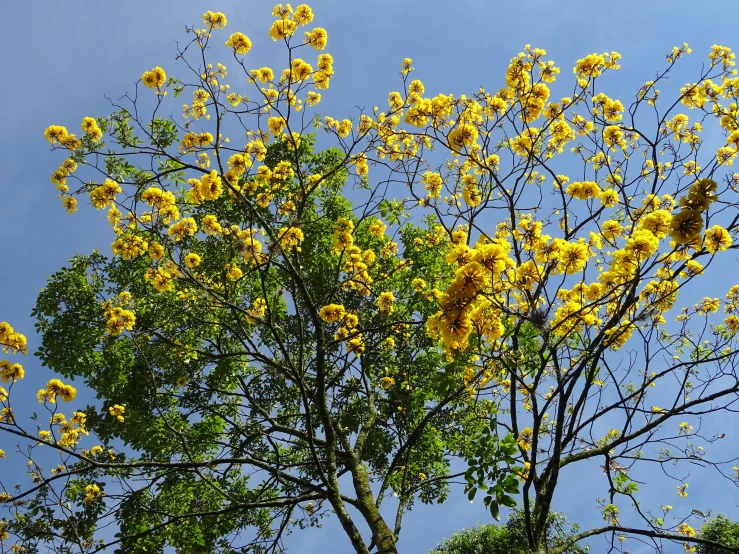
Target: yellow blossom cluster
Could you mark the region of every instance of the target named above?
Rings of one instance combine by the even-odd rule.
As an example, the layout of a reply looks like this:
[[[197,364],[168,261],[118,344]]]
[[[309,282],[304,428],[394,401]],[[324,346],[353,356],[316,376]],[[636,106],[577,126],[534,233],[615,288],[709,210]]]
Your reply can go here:
[[[134,312],[119,306],[113,306],[112,300],[104,301],[102,306],[106,324],[107,332],[112,335],[120,335],[125,330],[132,331],[136,321]]]
[[[25,373],[21,364],[17,363],[12,363],[7,360],[0,360],[0,379],[4,382],[9,382],[13,383],[18,380],[23,379]],[[5,397],[6,393],[3,392],[2,396]]]
[[[116,404],[110,407],[109,407],[108,411],[111,416],[116,418],[118,422],[124,422],[125,406]]]
[[[75,412],[68,422],[64,413],[55,412],[52,416],[50,422],[51,427],[56,429],[54,433],[42,429],[39,433],[39,438],[43,441],[51,441],[54,436],[58,436],[57,444],[66,448],[73,448],[79,443],[83,436],[90,435],[85,426],[87,415],[83,412]],[[64,386],[57,379],[52,379],[47,386],[46,393],[48,394],[50,390],[63,390]],[[40,397],[44,389],[39,392],[39,401],[44,401]]]
[[[175,197],[171,191],[166,191],[157,187],[148,187],[141,195],[141,200],[155,209],[151,217],[160,218],[162,222],[166,224],[178,220],[180,216]]]
[[[126,260],[130,260],[147,253],[149,246],[146,240],[139,236],[132,233],[126,233],[119,236],[111,245],[112,252],[116,255],[121,257]]]
[[[377,303],[379,310],[382,315],[389,315],[393,313],[394,309],[393,304],[395,300],[395,297],[392,292],[381,292],[378,298]]]
[[[713,202],[717,200],[716,192],[717,188],[717,183],[711,179],[698,179],[690,188],[688,195],[680,198],[679,203],[682,210],[673,216],[670,226],[670,237],[678,244],[685,244],[696,238],[703,228],[703,221],[702,212],[708,209]]]
[[[258,232],[256,229],[251,228],[245,229],[241,229],[234,225],[230,230],[230,234],[234,237],[234,241],[235,249],[243,256],[244,260],[247,264],[259,264],[264,262],[266,257],[262,252],[263,244],[255,238]]]
[[[180,272],[173,264],[169,263],[162,266],[147,269],[144,275],[145,279],[151,282],[155,289],[159,292],[164,292],[174,290],[174,280],[180,276]]]
[[[85,133],[88,136],[94,141],[99,141],[102,137],[102,132],[98,125],[96,120],[91,117],[83,117],[82,121],[81,128]]]
[[[45,138],[54,146],[56,143],[70,150],[75,150],[81,147],[81,143],[74,134],[68,132],[64,126],[52,125],[47,127],[44,133]]]
[[[9,352],[13,354],[20,353],[25,355],[28,351],[26,337],[22,334],[16,332],[8,322],[0,322],[0,347],[5,354]],[[25,374],[24,368],[18,363],[13,363],[8,360],[0,360],[0,381],[7,383],[13,383],[23,378]],[[6,402],[8,398],[8,392],[2,387],[0,387],[0,403]],[[6,420],[12,418],[12,414],[9,410],[5,408],[3,414]]]
[[[503,330],[500,307],[503,301],[498,296],[507,288],[501,276],[505,270],[515,267],[515,262],[509,257],[510,243],[500,239],[494,239],[488,243],[480,243],[473,249],[464,244],[456,245],[447,256],[447,262],[458,266],[454,280],[446,290],[439,303],[440,310],[427,321],[427,329],[431,338],[440,338],[448,352],[466,347],[469,334],[476,328],[481,337],[493,342],[502,335]]]
[[[278,239],[281,247],[285,250],[295,248],[300,251],[299,245],[305,238],[302,230],[297,227],[283,227],[278,230]]]
[[[85,495],[83,499],[83,503],[88,504],[93,503],[104,495],[101,490],[97,484],[90,484],[85,487]]]
[[[149,71],[144,72],[141,77],[142,83],[148,88],[157,90],[157,94],[166,95],[166,91],[163,91],[162,88],[166,81],[166,72],[160,67],[156,67]]]
[[[324,321],[328,323],[332,323],[343,320],[346,314],[346,311],[343,305],[335,304],[329,304],[322,307],[319,313],[320,318]]]
[[[343,261],[342,270],[347,276],[342,285],[345,290],[353,290],[364,296],[369,296],[372,292],[370,287],[374,281],[368,270],[375,263],[377,256],[373,250],[363,250],[354,244],[354,223],[351,219],[342,217],[337,220],[333,237],[334,242],[332,252],[335,256],[342,255]],[[397,250],[397,245],[392,242],[386,242],[380,250],[380,257],[391,257]]]
[[[103,209],[109,205],[112,205],[115,201],[115,195],[120,193],[122,190],[119,184],[111,179],[108,178],[100,185],[90,191],[90,197],[92,205],[97,209]]]
[[[198,150],[214,144],[214,139],[212,134],[208,132],[202,132],[197,134],[193,132],[188,132],[181,138],[180,149],[182,152],[193,153],[197,152]]]
[[[246,315],[247,322],[253,325],[263,318],[266,312],[268,306],[266,300],[263,298],[258,298],[254,300],[250,309]]]
[[[391,388],[395,383],[395,379],[393,377],[387,376],[383,376],[385,377],[380,378],[380,386],[383,390],[387,390]]]
[[[240,32],[235,33],[230,35],[229,40],[224,44],[233,48],[235,54],[239,54],[243,55],[248,53],[251,48],[252,44],[251,40],[247,36]]]
[[[76,395],[76,389],[70,385],[63,384],[59,379],[51,379],[47,384],[46,389],[40,389],[37,394],[38,401],[41,402],[47,401],[50,403],[55,403],[57,396],[66,402],[72,401]]]
[[[10,324],[6,322],[0,322],[0,347],[4,353],[8,353],[9,351],[14,354],[19,352],[25,355],[28,351],[26,338],[23,334],[16,332]]]

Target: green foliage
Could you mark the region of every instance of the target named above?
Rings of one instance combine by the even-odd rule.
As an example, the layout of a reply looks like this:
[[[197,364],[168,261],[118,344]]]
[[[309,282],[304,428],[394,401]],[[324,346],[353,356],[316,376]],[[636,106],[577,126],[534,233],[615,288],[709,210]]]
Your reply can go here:
[[[435,549],[431,550],[428,554],[526,554],[530,552],[529,543],[525,529],[525,520],[523,512],[519,510],[513,510],[508,517],[506,525],[489,524],[461,531],[443,540]],[[546,532],[548,549],[561,545],[575,534],[578,530],[578,526],[570,526],[564,516],[554,511],[549,514]],[[585,554],[589,549],[576,545],[572,545],[562,554]]]
[[[493,518],[500,521],[500,506],[515,507],[517,503],[513,496],[519,493],[519,481],[515,475],[522,472],[523,468],[515,466],[518,458],[518,447],[515,435],[509,433],[501,439],[497,433],[498,423],[497,418],[491,418],[488,426],[483,428],[473,441],[475,448],[472,455],[468,459],[469,467],[465,475],[466,481],[465,491],[468,495],[469,500],[473,500],[478,491],[485,493],[484,504],[488,507]]]
[[[465,357],[448,365],[421,323],[437,310],[433,297],[414,289],[414,278],[437,284],[449,282],[454,272],[443,259],[444,245],[430,239],[437,221],[431,216],[421,226],[407,221],[394,236],[405,260],[401,267],[398,255],[375,256],[373,274],[384,276],[380,290],[392,292],[397,300],[392,315],[379,313],[374,298],[339,286],[344,256],[333,253],[335,222],[344,217],[355,224],[354,240],[363,250],[377,252],[389,241],[369,231],[376,216],[360,216],[343,193],[347,174],[340,150],[313,152],[314,136],[305,135],[297,152],[278,141],[268,147],[264,163],[272,170],[285,161],[307,173],[323,175],[321,189],[304,198],[290,225],[299,226],[305,236],[298,250],[289,252],[276,245],[278,230],[286,225],[283,217],[253,203],[234,202],[227,196],[188,208],[199,226],[206,215],[262,227],[271,243],[263,264],[249,269],[239,258],[232,241],[217,237],[186,237],[176,245],[155,225],[139,232],[146,241],[161,241],[168,251],[160,264],[181,264],[185,251],[202,257],[198,270],[182,276],[175,290],[154,291],[148,276],[153,264],[148,256],[108,258],[98,253],[73,258],[70,265],[51,276],[34,309],[43,343],[36,356],[65,377],[82,379],[100,403],[86,407],[87,429],[103,443],[104,452],[69,461],[68,469],[86,476],[74,483],[80,514],[101,515],[106,499],[81,504],[85,484],[95,477],[109,491],[143,483],[122,496],[114,511],[120,552],[148,552],[194,544],[212,551],[239,537],[252,536],[247,547],[258,551],[262,542],[279,539],[286,525],[313,525],[339,502],[325,472],[347,473],[354,464],[366,464],[370,484],[379,488],[379,498],[392,492],[400,498],[405,512],[417,502],[443,502],[448,494],[449,458],[471,448],[470,439],[488,426],[479,413],[495,414],[494,402],[473,402],[461,384]],[[337,302],[359,317],[365,350],[359,358],[334,338],[338,326],[328,326],[315,317],[318,307]],[[128,292],[137,323],[131,335],[108,332],[105,312]],[[162,119],[149,124],[155,149],[164,149],[172,143],[175,130]],[[108,171],[137,179],[138,171],[122,158],[107,158]],[[169,160],[158,168],[171,183],[183,182],[182,164]],[[15,524],[16,531],[47,525],[54,512],[37,511],[31,520]],[[516,479],[500,475],[505,492],[496,495],[496,502],[511,506]],[[506,437],[500,450],[486,450],[486,460],[501,456],[510,461],[516,441]],[[235,261],[247,270],[236,282],[225,277],[224,266]],[[255,320],[248,315],[257,298],[266,300],[266,312]],[[125,405],[124,424],[106,412],[112,405]],[[126,446],[108,458],[108,447],[119,440]],[[439,387],[438,369],[445,366],[446,383]],[[296,179],[286,183],[296,194],[302,184]],[[391,378],[395,386],[379,386],[382,378]],[[104,460],[116,469],[95,468]],[[328,432],[338,433],[330,444],[325,438]],[[59,537],[71,538],[70,532],[60,529]],[[325,467],[333,457],[336,470]],[[319,508],[304,509],[309,500]]]
[[[730,554],[729,547],[735,552],[739,549],[739,522],[733,521],[722,515],[718,515],[705,523],[701,528],[699,532],[699,538],[709,540],[722,545],[727,548],[722,548],[711,545],[701,544],[697,545],[697,550],[698,554]]]

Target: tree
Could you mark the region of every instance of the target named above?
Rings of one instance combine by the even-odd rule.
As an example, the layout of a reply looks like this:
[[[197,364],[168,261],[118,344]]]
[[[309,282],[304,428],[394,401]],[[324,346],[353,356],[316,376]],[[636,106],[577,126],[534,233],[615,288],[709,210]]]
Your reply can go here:
[[[698,554],[724,554],[729,552],[733,549],[739,548],[739,523],[731,520],[722,515],[718,515],[705,523],[700,529],[699,536],[716,544],[702,544],[697,547]],[[721,544],[724,548],[717,546]]]
[[[629,474],[649,463],[658,465],[686,498],[688,473],[674,473],[673,466],[703,464],[736,484],[737,471],[711,459],[705,445],[722,440],[693,427],[731,409],[739,391],[736,334],[739,329],[739,284],[719,297],[690,301],[691,289],[710,278],[736,247],[738,174],[729,172],[739,146],[738,87],[731,50],[716,45],[697,77],[668,102],[658,90],[691,49],[673,48],[664,68],[638,90],[629,108],[601,90],[608,73],[619,69],[619,54],[591,54],[575,63],[575,82],[558,102],[548,100],[560,70],[543,50],[529,47],[511,60],[501,91],[428,97],[408,58],[401,65],[402,90],[389,94],[389,109],[340,120],[312,112],[333,77],[332,56],[320,53],[314,67],[303,52],[326,47],[326,30],[297,31],[314,19],[309,7],[276,6],[269,36],[285,45],[289,63],[281,73],[246,62],[252,42],[240,32],[219,38],[226,16],[210,11],[178,57],[187,76],[176,78],[155,66],[106,118],[83,118],[81,139],[54,124],[45,133],[56,150],[71,152],[52,177],[68,212],[85,196],[106,214],[115,234],[112,259],[98,253],[80,256],[50,278],[34,309],[42,339],[39,358],[66,379],[81,378],[100,400],[68,418],[58,412],[58,400],[74,401],[76,389],[55,378],[37,396],[49,414],[27,425],[13,416],[10,391],[3,391],[0,430],[19,441],[19,454],[29,457],[29,485],[1,498],[11,506],[3,528],[28,550],[95,552],[113,546],[122,551],[277,551],[284,533],[335,514],[356,552],[397,553],[403,515],[417,501],[444,501],[453,457],[467,460],[466,489],[472,499],[480,491],[493,516],[520,501],[528,552],[564,553],[590,537],[604,535],[616,549],[623,537],[682,542],[688,550],[713,541],[696,537],[688,511],[670,525],[666,502],[659,510]],[[548,522],[565,467],[603,462],[603,526],[575,533],[560,545],[548,542]],[[231,92],[225,65],[210,63],[210,51],[225,42],[250,89]],[[193,95],[180,117],[165,117],[168,93]],[[700,137],[705,127],[723,138],[721,147],[709,151]],[[19,351],[23,341],[7,324],[1,339]],[[2,362],[5,382],[23,377],[16,364]],[[52,450],[61,458],[53,470],[38,457]],[[107,521],[116,523],[115,540],[100,536]],[[398,495],[391,514],[385,498]],[[624,503],[636,508],[624,517]]]
[[[433,550],[428,554],[517,554],[524,553],[528,547],[528,542],[524,525],[525,519],[523,513],[519,510],[514,510],[509,516],[506,526],[490,524],[464,530],[446,538]],[[549,548],[556,547],[572,537],[572,533],[577,531],[577,526],[568,527],[565,516],[553,511],[549,515],[546,541]],[[569,554],[585,554],[587,550],[573,543],[565,552]]]
[[[293,13],[276,8],[278,19],[270,32],[286,44],[291,67],[276,79],[269,68],[250,71],[241,59],[251,46],[248,38],[235,32],[226,43],[260,100],[252,101],[227,91],[225,66],[207,64],[203,56],[226,21],[222,13],[205,13],[205,29],[190,29],[196,38],[178,54],[190,74],[179,81],[158,68],[145,72],[140,82],[152,96],[128,96],[109,118],[84,118],[79,139],[59,125],[46,129],[50,144],[72,152],[53,177],[67,211],[74,212],[79,195],[87,194],[95,209],[106,209],[115,234],[112,259],[98,253],[76,256],[67,267],[51,276],[34,309],[43,339],[39,359],[66,378],[81,378],[101,402],[67,417],[59,411],[61,400],[74,401],[77,390],[55,378],[37,396],[48,412],[33,430],[6,415],[2,431],[28,441],[30,489],[3,493],[14,517],[6,525],[26,549],[101,551],[113,546],[124,552],[152,552],[172,545],[180,552],[275,552],[288,529],[316,524],[329,512],[335,513],[357,552],[394,552],[404,514],[416,502],[441,502],[448,492],[449,460],[469,447],[464,429],[481,425],[476,411],[494,403],[472,403],[462,382],[462,364],[445,362],[423,325],[437,307],[432,283],[448,280],[454,272],[442,258],[447,245],[440,230],[428,225],[395,225],[391,235],[378,215],[397,222],[397,206],[384,200],[381,184],[369,187],[366,160],[351,150],[370,132],[366,121],[356,130],[349,120],[325,123],[341,145],[315,152],[314,117],[300,108],[318,103],[333,74],[331,55],[320,54],[316,72],[296,53],[325,47],[326,31],[316,27],[303,44],[284,29],[311,21],[311,10],[303,5]],[[161,116],[168,87],[175,96],[192,92],[193,102],[185,107],[185,125]],[[37,450],[52,447],[59,453],[59,466],[48,474]],[[118,531],[114,540],[98,539],[97,531],[113,520]],[[391,492],[398,497],[391,520],[379,510]],[[231,147],[226,134],[245,132],[248,144]],[[345,189],[353,182],[359,189],[353,205]],[[93,432],[101,444],[83,446]],[[360,536],[361,525],[370,527],[370,539]],[[95,180],[81,179],[79,170],[88,170]],[[256,127],[239,129],[251,117]],[[149,98],[151,116],[142,115]],[[412,253],[416,241],[427,246]]]

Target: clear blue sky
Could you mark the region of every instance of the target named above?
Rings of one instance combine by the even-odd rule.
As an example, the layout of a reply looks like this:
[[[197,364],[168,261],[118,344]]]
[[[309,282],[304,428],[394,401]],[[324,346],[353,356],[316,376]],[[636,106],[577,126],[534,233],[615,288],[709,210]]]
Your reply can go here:
[[[1,122],[0,151],[4,173],[0,179],[2,235],[0,282],[0,321],[8,321],[28,336],[31,352],[38,346],[29,313],[48,274],[60,268],[75,252],[86,253],[96,248],[108,253],[111,235],[103,214],[83,205],[75,215],[65,214],[48,177],[60,161],[41,134],[48,124],[60,124],[76,131],[83,116],[102,116],[112,111],[104,95],[115,98],[130,90],[143,71],[157,65],[176,75],[175,41],[185,42],[184,25],[199,24],[203,10],[223,11],[228,17],[227,31],[243,30],[254,42],[250,56],[254,67],[277,64],[279,52],[267,35],[273,2],[213,0],[209,2],[190,0],[96,2],[69,0],[65,2],[15,2],[6,7],[6,24],[0,39],[6,59],[0,97]],[[473,94],[480,85],[493,92],[502,86],[506,63],[527,43],[546,49],[569,79],[574,61],[592,52],[618,51],[623,54],[622,68],[609,93],[628,102],[640,84],[653,76],[672,46],[690,42],[694,59],[686,64],[697,70],[713,42],[738,48],[735,31],[739,18],[730,10],[698,10],[695,2],[676,0],[623,0],[607,3],[578,0],[459,1],[319,0],[310,3],[317,17],[314,23],[327,29],[336,75],[321,105],[321,113],[339,117],[356,114],[356,107],[386,106],[387,92],[399,88],[399,64],[409,56],[428,93]],[[441,507],[418,507],[406,517],[399,549],[405,554],[422,554],[455,529],[491,521],[479,503],[471,504],[459,493]],[[592,487],[605,487],[601,471],[593,467],[568,478],[555,506],[586,526],[601,523],[594,511]],[[333,524],[288,538],[290,552],[301,554],[323,550],[348,553],[350,544]],[[695,507],[732,513],[737,500],[695,483],[690,490]],[[32,394],[49,376],[30,355],[25,360],[27,394]],[[11,453],[13,447],[0,436],[0,447]],[[633,544],[631,554],[650,551]],[[735,420],[724,431],[737,431]]]

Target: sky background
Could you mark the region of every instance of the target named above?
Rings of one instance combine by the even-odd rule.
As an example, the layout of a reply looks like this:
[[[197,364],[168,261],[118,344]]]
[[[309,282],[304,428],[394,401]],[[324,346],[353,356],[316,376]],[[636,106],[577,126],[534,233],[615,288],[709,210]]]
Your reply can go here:
[[[30,312],[47,275],[62,267],[75,252],[88,253],[95,247],[108,254],[112,235],[103,214],[83,203],[75,215],[65,213],[48,178],[63,158],[50,150],[42,131],[50,124],[59,124],[78,134],[82,116],[102,116],[112,112],[106,95],[114,99],[132,90],[141,73],[159,64],[170,74],[185,74],[175,62],[176,42],[186,43],[185,25],[201,25],[200,16],[204,10],[223,11],[229,19],[223,37],[239,29],[253,39],[249,65],[280,67],[282,50],[267,37],[273,2],[212,0],[208,2],[189,0],[101,2],[69,0],[62,2],[15,2],[0,38],[0,46],[6,54],[5,76],[0,91],[0,157],[4,171],[0,181],[0,220],[2,224],[2,252],[0,256],[0,321],[7,321],[28,337],[31,353],[38,347]],[[455,2],[366,0],[362,2],[319,0],[310,3],[316,16],[313,25],[326,27],[336,75],[320,106],[321,113],[340,118],[355,115],[358,107],[386,106],[387,92],[399,89],[399,68],[403,57],[412,57],[416,77],[424,82],[428,97],[438,93],[473,94],[481,85],[493,93],[501,87],[507,62],[527,44],[546,49],[568,80],[575,60],[593,52],[619,51],[623,56],[621,71],[607,81],[609,94],[628,103],[640,85],[664,65],[664,58],[673,46],[688,42],[695,52],[685,65],[697,73],[713,43],[736,47],[736,14],[698,11],[694,2],[649,0],[604,3],[578,0],[521,0],[513,2],[459,0]],[[405,554],[423,554],[454,530],[492,521],[479,501],[471,505],[458,490],[444,506],[418,507],[406,516],[398,549]],[[565,475],[554,506],[585,527],[601,523],[593,502],[595,486],[605,494],[605,481],[601,471],[595,466]],[[318,551],[349,552],[350,545],[337,526],[327,522],[322,529],[298,532],[287,540],[288,552],[300,554]],[[737,490],[691,480],[690,506],[735,515]],[[25,394],[31,394],[50,377],[31,355],[21,361],[26,369]],[[737,455],[729,445],[737,423],[728,421],[725,455]],[[680,501],[673,488],[664,501],[677,505]],[[0,436],[0,447],[12,454],[13,446]],[[728,258],[727,274],[734,274],[735,260]],[[19,471],[6,459],[2,471]],[[651,551],[632,544],[631,554]],[[594,540],[594,553],[604,545]],[[675,86],[688,81],[677,77]],[[669,552],[682,552],[678,545]]]

